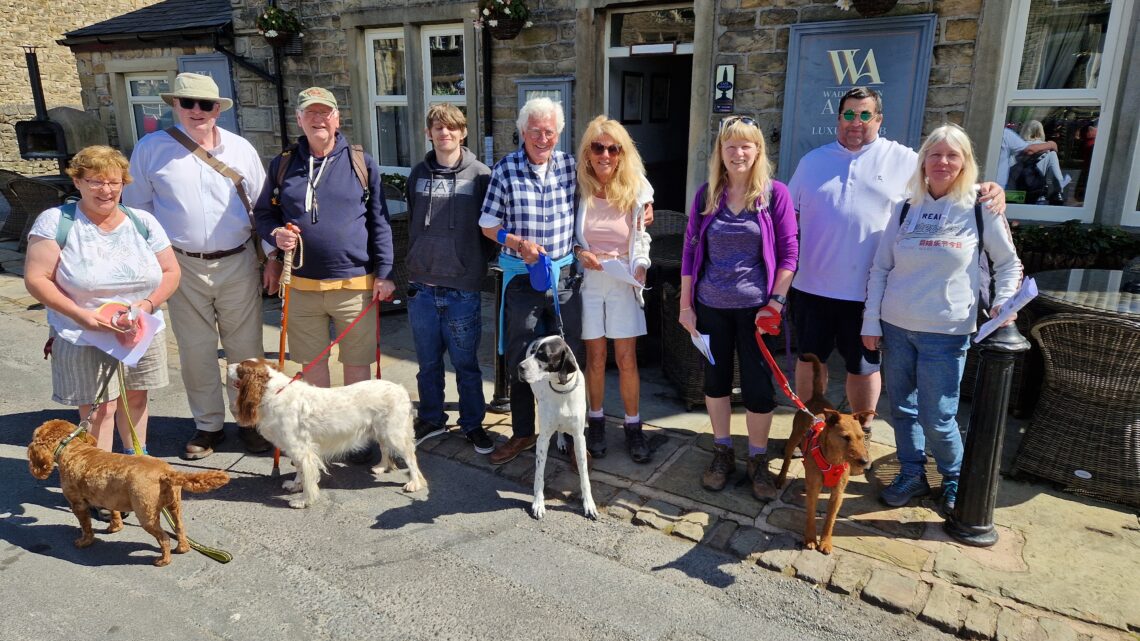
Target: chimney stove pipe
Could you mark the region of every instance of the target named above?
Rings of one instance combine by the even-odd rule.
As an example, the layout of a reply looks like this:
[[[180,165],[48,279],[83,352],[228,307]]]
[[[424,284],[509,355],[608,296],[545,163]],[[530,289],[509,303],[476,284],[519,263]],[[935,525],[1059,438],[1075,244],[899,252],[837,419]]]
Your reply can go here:
[[[45,101],[36,51],[40,47],[29,45],[23,45],[35,108],[36,120],[48,120],[47,110]]]

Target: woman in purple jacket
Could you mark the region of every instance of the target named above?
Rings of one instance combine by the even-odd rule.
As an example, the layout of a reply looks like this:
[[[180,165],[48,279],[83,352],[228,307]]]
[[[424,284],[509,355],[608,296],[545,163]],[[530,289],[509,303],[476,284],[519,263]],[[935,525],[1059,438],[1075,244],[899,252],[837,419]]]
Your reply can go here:
[[[776,404],[771,375],[756,343],[755,332],[776,333],[798,259],[797,225],[787,186],[772,179],[763,135],[756,120],[739,115],[723,119],[710,163],[708,183],[698,190],[686,228],[682,262],[679,323],[692,335],[707,335],[715,364],[705,363],[704,395],[714,434],[714,457],[708,469],[702,474],[702,487],[719,492],[735,471],[735,457],[730,431],[733,349],[739,359],[749,445],[747,472],[754,497],[764,502],[775,498],[777,492],[768,469],[767,441]]]

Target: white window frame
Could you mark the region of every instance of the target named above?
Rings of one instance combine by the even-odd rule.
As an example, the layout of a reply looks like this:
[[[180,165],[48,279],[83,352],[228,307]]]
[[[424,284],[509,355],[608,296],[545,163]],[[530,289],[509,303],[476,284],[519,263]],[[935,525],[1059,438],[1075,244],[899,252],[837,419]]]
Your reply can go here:
[[[616,9],[612,9],[607,12],[603,38],[606,44],[603,77],[607,80],[602,83],[603,92],[603,100],[602,104],[608,106],[610,98],[609,93],[610,62],[612,58],[624,58],[632,56],[632,47],[626,46],[613,47],[608,45],[611,40],[614,18],[618,14],[638,13],[674,9],[691,9],[695,11],[695,2],[681,2]],[[694,43],[676,44],[673,55],[692,55],[694,51]],[[695,39],[698,34],[693,34]]]
[[[408,94],[379,96],[376,82],[374,42],[378,40],[398,39],[403,40],[405,84],[405,92],[410,85],[411,73],[410,55],[406,31],[402,28],[367,29],[364,34],[366,56],[369,98],[369,117],[372,134],[369,146],[374,157],[379,161],[380,157],[377,140],[380,126],[376,111],[378,107],[409,107]],[[383,173],[398,173],[406,175],[410,172],[410,167],[393,166],[380,164],[380,168]]]
[[[467,64],[467,50],[468,44],[463,22],[450,24],[421,27],[420,36],[421,68],[422,72],[425,114],[427,108],[436,103],[449,103],[467,110],[469,93],[473,85]],[[463,46],[461,50],[463,65],[464,93],[458,96],[448,95],[436,95],[432,93],[431,76],[430,38],[439,36],[460,36],[463,40]],[[425,148],[430,149],[430,136],[425,133]]]
[[[1097,86],[1091,89],[1019,89],[1018,85],[1032,0],[1011,0],[1013,4],[1005,38],[1004,63],[1000,74],[999,101],[993,115],[991,144],[986,156],[986,168],[996,168],[1000,159],[1000,146],[1007,113],[1011,107],[1057,106],[1098,107],[1100,111],[1097,138],[1090,167],[1085,201],[1081,207],[1041,205],[1008,204],[1009,216],[1019,219],[1058,222],[1077,218],[1085,222],[1092,222],[1100,195],[1100,180],[1105,168],[1104,162],[1114,122],[1114,99],[1122,77],[1123,56],[1118,53],[1123,47],[1134,0],[1112,0]],[[997,172],[989,169],[984,177],[993,178]]]
[[[1130,176],[1127,184],[1121,225],[1140,227],[1140,178],[1140,144],[1135,144],[1130,165]],[[1138,124],[1135,140],[1140,141],[1140,124]]]
[[[171,84],[171,79],[167,73],[160,71],[149,72],[129,73],[122,75],[124,92],[126,97],[127,109],[130,125],[131,149],[139,142],[138,131],[138,124],[135,118],[134,105],[152,104],[165,105],[164,101],[158,95],[150,96],[136,96],[132,94],[130,83],[134,81],[145,80],[160,80]]]

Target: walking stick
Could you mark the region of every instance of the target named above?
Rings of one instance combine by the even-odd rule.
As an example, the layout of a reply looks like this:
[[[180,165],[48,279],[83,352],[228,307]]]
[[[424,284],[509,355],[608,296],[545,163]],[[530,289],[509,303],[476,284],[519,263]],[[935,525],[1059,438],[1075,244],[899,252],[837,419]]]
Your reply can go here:
[[[282,273],[280,280],[280,295],[282,299],[282,307],[278,365],[279,369],[283,369],[285,358],[291,276],[294,264],[294,253],[300,246],[299,228],[291,223],[287,223],[284,228],[298,234],[298,242],[294,249],[285,250]],[[272,477],[278,477],[280,473],[280,449],[275,446],[273,458]]]

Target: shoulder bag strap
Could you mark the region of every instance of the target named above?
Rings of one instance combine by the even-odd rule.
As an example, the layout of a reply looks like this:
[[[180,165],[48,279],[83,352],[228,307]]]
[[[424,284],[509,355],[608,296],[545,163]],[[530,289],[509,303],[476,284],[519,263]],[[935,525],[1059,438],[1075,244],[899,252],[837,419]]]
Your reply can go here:
[[[217,172],[232,181],[237,192],[248,214],[252,212],[253,206],[243,185],[243,178],[240,173],[230,167],[204,149],[183,132],[176,127],[169,127],[165,132]]]

